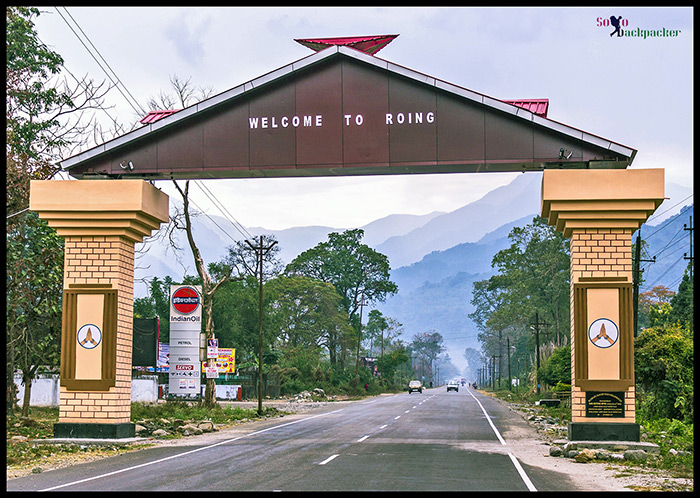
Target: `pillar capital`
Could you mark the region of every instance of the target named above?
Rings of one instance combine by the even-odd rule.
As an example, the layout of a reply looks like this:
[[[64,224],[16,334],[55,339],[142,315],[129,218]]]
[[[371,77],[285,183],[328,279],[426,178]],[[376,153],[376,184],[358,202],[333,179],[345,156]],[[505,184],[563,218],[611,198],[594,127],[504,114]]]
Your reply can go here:
[[[160,224],[168,221],[168,196],[144,180],[50,180],[48,181],[32,181],[30,189],[30,209],[34,211],[62,236],[120,236],[136,243],[140,242],[154,230],[159,230]]]
[[[544,218],[566,237],[570,237],[575,229],[606,228],[637,230],[658,207],[664,201],[664,169],[586,170],[550,170],[543,171],[541,213]]]

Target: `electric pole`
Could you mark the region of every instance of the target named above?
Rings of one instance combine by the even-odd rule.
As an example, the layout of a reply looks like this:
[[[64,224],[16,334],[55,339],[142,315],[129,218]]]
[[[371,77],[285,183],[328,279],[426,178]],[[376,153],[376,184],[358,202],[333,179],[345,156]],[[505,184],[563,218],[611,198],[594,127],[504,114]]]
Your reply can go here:
[[[510,346],[509,337],[507,337],[507,354],[508,376],[508,386],[509,390],[512,390],[512,381],[511,371],[510,350]]]
[[[539,322],[538,312],[536,312],[535,319],[535,323],[529,327],[535,331],[536,349],[536,377],[535,375],[536,380],[537,394],[540,394],[540,385],[538,376],[538,372],[540,367],[540,345],[539,334],[541,326],[548,326],[545,322]]]
[[[360,347],[362,335],[361,331],[362,327],[362,314],[363,308],[366,304],[364,300],[364,291],[361,295],[360,303],[359,304],[360,310],[359,319],[358,336],[358,340],[356,360],[356,370],[355,375],[357,379],[359,373],[360,351]]]
[[[688,253],[684,253],[684,259],[688,260],[690,261],[689,272],[690,281],[692,282],[692,270],[693,262],[692,264],[693,256],[693,238],[692,231],[693,233],[692,219],[691,215],[689,222],[690,226],[688,227],[685,223],[683,230],[689,231],[690,241],[690,256],[687,256]]]
[[[633,328],[634,336],[636,339],[638,332],[638,316],[639,294],[639,289],[642,270],[640,268],[640,262],[650,262],[654,263],[656,259],[655,255],[651,260],[641,259],[641,240],[640,231],[638,231],[635,246],[635,254],[633,264],[633,315],[634,319]]]
[[[263,411],[262,404],[263,354],[263,323],[262,319],[263,297],[263,257],[273,248],[277,241],[273,241],[268,247],[263,246],[263,236],[260,236],[259,245],[255,246],[248,240],[245,241],[251,249],[255,250],[256,256],[256,262],[258,263],[259,283],[259,331],[258,354],[258,414],[262,415]]]

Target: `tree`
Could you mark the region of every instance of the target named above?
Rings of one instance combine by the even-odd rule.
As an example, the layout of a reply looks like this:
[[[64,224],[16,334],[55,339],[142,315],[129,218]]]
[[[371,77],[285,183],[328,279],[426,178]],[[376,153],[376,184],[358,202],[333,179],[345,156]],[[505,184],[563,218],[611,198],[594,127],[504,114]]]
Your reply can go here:
[[[327,240],[297,256],[285,269],[288,274],[304,275],[333,285],[341,297],[343,307],[350,316],[356,313],[363,295],[366,304],[384,301],[387,296],[397,292],[398,288],[389,275],[390,265],[386,256],[361,243],[364,232],[361,228],[337,233],[330,233]]]
[[[441,352],[445,351],[442,335],[435,331],[428,331],[415,335],[411,344],[412,351],[417,355],[421,369],[421,375],[432,379],[432,369],[433,363]]]
[[[569,310],[570,288],[570,269],[569,242],[542,217],[536,216],[531,223],[522,228],[515,227],[509,235],[511,246],[497,253],[492,260],[492,266],[497,269],[502,278],[500,287],[504,289],[503,296],[504,303],[499,306],[499,313],[507,313],[511,319],[519,319],[526,323],[537,313],[552,325],[557,345],[568,342],[570,322]],[[500,308],[508,308],[507,312]]]
[[[327,242],[323,242],[299,255],[286,267],[285,272],[289,275],[303,275],[332,285],[341,297],[341,304],[351,321],[355,321],[358,336],[357,341],[361,341],[359,320],[354,319],[361,303],[365,305],[384,301],[387,296],[396,293],[399,288],[390,279],[388,257],[361,243],[364,232],[361,228],[337,233],[329,233]]]
[[[14,387],[14,374],[17,367],[22,373],[22,381],[25,386],[21,416],[28,416],[32,380],[42,368],[55,369],[60,363],[61,321],[61,293],[63,285],[63,239],[34,213],[28,213],[23,223],[15,224],[8,234],[6,251],[7,341],[6,345],[7,371],[7,408],[12,414],[16,400],[16,391]]]
[[[650,290],[639,294],[639,305],[638,309],[639,319],[639,327],[644,328],[650,325],[650,311],[653,306],[658,306],[663,303],[669,303],[675,294],[674,292],[663,285],[657,285]]]
[[[182,109],[194,102],[198,102],[210,97],[214,92],[213,87],[194,87],[191,82],[191,77],[186,80],[181,79],[178,75],[171,75],[170,80],[172,93],[160,91],[158,96],[150,96],[147,102],[147,107],[152,111]]]
[[[672,297],[670,303],[672,309],[669,319],[674,323],[679,323],[684,326],[689,328],[693,328],[694,304],[694,288],[693,279],[691,278],[693,261],[691,260],[683,276],[678,289],[678,293]]]
[[[332,285],[302,276],[280,276],[268,282],[265,289],[269,296],[269,309],[270,321],[276,332],[276,340],[279,347],[283,348],[312,347],[323,346],[329,351],[329,358],[337,354],[338,343],[337,336],[348,332],[349,325],[347,317],[339,307],[340,297],[335,291]]]

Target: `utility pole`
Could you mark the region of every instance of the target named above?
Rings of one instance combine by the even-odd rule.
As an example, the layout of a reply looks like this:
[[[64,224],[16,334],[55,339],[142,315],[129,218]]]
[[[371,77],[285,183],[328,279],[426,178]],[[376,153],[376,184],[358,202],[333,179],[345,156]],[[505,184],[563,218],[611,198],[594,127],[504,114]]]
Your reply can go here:
[[[509,337],[507,337],[507,351],[508,379],[508,389],[512,391],[512,383],[510,355],[510,346]]]
[[[501,361],[502,355],[502,330],[498,331],[499,340],[498,347],[499,351],[498,358],[498,389],[502,388],[501,387],[501,379],[502,365]]]
[[[263,236],[260,236],[258,247],[254,245],[248,240],[244,241],[256,252],[256,262],[258,263],[259,283],[259,331],[258,354],[258,414],[262,416],[263,410],[262,405],[263,353],[263,331],[262,318],[263,296],[263,257],[273,248],[277,241],[273,241],[268,247],[263,246]]]
[[[356,361],[356,369],[355,376],[358,377],[359,372],[359,368],[360,356],[359,358],[360,351],[360,347],[362,336],[362,314],[363,308],[366,304],[364,300],[364,291],[361,295],[360,304],[359,302],[360,311],[359,320],[358,335],[358,339]]]
[[[690,257],[687,256],[688,253],[684,253],[684,259],[688,260],[690,261],[689,274],[691,283],[693,278],[692,272],[693,266],[692,259],[693,261],[693,237],[692,233],[693,231],[692,220],[692,216],[690,216],[689,227],[685,224],[683,230],[689,231],[690,241]]]
[[[537,394],[540,394],[540,385],[538,375],[538,371],[540,367],[540,347],[539,334],[541,326],[547,326],[546,322],[539,322],[538,312],[536,312],[535,319],[535,323],[531,325],[531,329],[535,330],[536,348],[536,380]]]
[[[639,290],[641,275],[640,262],[650,262],[654,263],[656,259],[656,255],[650,260],[641,260],[641,242],[640,229],[637,235],[635,246],[635,255],[633,263],[633,315],[634,319],[633,328],[634,336],[636,339],[638,332],[638,316],[639,294]]]

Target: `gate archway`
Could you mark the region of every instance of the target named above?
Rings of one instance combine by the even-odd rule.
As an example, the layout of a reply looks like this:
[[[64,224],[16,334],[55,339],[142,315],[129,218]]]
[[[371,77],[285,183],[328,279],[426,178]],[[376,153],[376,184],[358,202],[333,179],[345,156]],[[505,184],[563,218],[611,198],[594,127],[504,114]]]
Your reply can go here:
[[[547,118],[546,113],[529,105],[547,102],[498,100],[344,46],[332,46],[192,106],[164,116],[122,136],[63,161],[61,166],[78,181],[32,183],[30,207],[66,238],[66,266],[64,278],[64,319],[59,429],[71,434],[134,434],[129,422],[131,360],[131,315],[133,299],[133,244],[168,220],[167,197],[146,181],[180,179],[382,175],[467,172],[543,171],[542,215],[572,239],[572,343],[573,434],[635,439],[634,390],[627,287],[632,283],[631,235],[663,201],[663,170],[629,170],[637,150]],[[88,319],[83,310],[98,303],[101,312],[88,317],[103,324],[103,335],[117,338],[106,340],[100,353],[85,354],[75,343],[75,329]],[[618,328],[617,348],[601,353],[584,339],[598,318],[606,318]],[[608,394],[616,409],[603,412],[590,393]],[[107,254],[120,254],[117,264],[106,264]],[[614,357],[613,367],[602,370],[598,366]],[[82,362],[97,363],[96,370],[81,368]],[[115,405],[116,410],[94,408]]]

